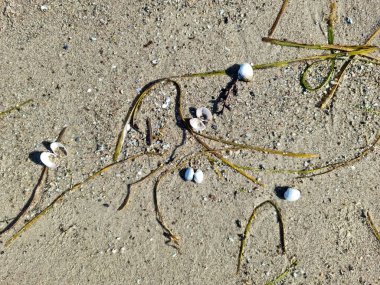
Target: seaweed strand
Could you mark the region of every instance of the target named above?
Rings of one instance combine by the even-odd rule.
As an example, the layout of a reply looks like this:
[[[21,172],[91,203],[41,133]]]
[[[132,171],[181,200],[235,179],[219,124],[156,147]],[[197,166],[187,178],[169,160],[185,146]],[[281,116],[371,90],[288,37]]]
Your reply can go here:
[[[244,252],[247,239],[248,238],[250,229],[253,222],[256,217],[256,214],[259,209],[267,204],[273,206],[276,212],[279,224],[280,237],[280,241],[282,252],[284,253],[286,252],[285,241],[285,233],[283,220],[280,208],[277,205],[274,201],[268,200],[263,202],[256,207],[254,209],[250,217],[245,229],[243,238],[241,241],[240,252],[239,250],[237,269],[236,273],[238,274],[239,273],[242,262],[244,256]]]

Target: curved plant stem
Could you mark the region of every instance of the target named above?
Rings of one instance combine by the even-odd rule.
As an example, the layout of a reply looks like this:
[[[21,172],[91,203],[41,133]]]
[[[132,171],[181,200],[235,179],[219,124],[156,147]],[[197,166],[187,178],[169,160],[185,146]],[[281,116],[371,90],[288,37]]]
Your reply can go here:
[[[154,155],[160,155],[155,153],[139,153],[141,154],[134,155],[125,159],[108,165],[99,170],[93,174],[88,176],[86,179],[81,182],[77,183],[64,191],[57,197],[46,207],[39,213],[30,220],[19,230],[9,239],[6,241],[5,246],[8,246],[24,232],[28,229],[41,218],[49,212],[58,202],[62,202],[64,197],[70,193],[77,190],[86,183],[90,181],[114,167],[123,163],[133,160],[137,158],[145,155],[149,156]]]
[[[256,207],[254,209],[252,213],[245,229],[243,239],[242,239],[239,253],[238,257],[237,274],[239,273],[242,262],[244,256],[244,252],[246,243],[252,223],[256,217],[256,214],[259,209],[267,204],[271,205],[275,209],[277,216],[279,224],[280,237],[280,241],[283,254],[284,253],[286,252],[285,241],[285,236],[284,225],[280,208],[277,205],[274,201],[268,200],[263,202]]]
[[[161,165],[159,166],[153,170],[148,174],[136,181],[127,185],[128,186],[127,193],[127,194],[123,200],[123,201],[117,210],[119,211],[125,208],[128,204],[130,200],[132,191],[132,186],[136,185],[142,182],[151,177],[156,173],[161,170],[164,166],[165,165]]]

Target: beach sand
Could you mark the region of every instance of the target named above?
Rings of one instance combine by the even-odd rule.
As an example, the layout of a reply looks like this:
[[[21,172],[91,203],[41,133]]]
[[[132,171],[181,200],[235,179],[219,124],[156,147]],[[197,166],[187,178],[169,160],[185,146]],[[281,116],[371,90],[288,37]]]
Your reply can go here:
[[[194,159],[187,165],[203,170],[205,177],[203,184],[185,182],[177,170],[166,177],[158,194],[158,201],[166,223],[180,238],[180,252],[165,243],[164,231],[156,219],[153,195],[154,177],[134,186],[128,208],[117,211],[127,192],[129,184],[147,174],[167,157],[145,157],[117,166],[68,195],[9,246],[4,245],[16,230],[12,229],[0,237],[0,284],[265,284],[283,272],[295,257],[300,262],[284,279],[283,284],[379,284],[380,244],[367,224],[366,213],[370,212],[375,224],[380,228],[379,179],[379,149],[375,149],[356,164],[319,176],[301,179],[295,174],[252,172],[265,186],[259,187],[224,165],[218,164],[222,177],[218,178],[205,156]],[[50,170],[42,199],[23,221],[31,218],[72,185],[84,180],[88,175],[111,163],[118,135],[131,104],[141,88],[155,79],[175,75],[224,69],[245,62],[259,64],[317,54],[323,52],[271,45],[260,40],[266,36],[281,6],[281,1],[57,1],[8,1],[1,1],[0,30],[0,112],[29,99],[34,101],[0,118],[0,228],[4,228],[22,209],[38,180],[43,167],[33,162],[36,152],[47,151],[44,142],[52,142],[64,126],[69,126],[63,140],[69,152],[57,170]],[[286,151],[319,154],[320,158],[302,159],[246,151],[226,153],[228,159],[236,163],[264,169],[304,169],[352,158],[376,138],[379,128],[378,114],[364,111],[363,107],[377,108],[379,102],[380,66],[355,60],[345,75],[328,112],[317,107],[325,89],[307,93],[300,84],[300,77],[307,63],[255,71],[253,83],[237,82],[238,95],[229,97],[231,109],[214,118],[214,128],[208,126],[207,133],[243,143]],[[176,125],[174,110],[176,93],[171,84],[158,87],[142,106],[138,120],[141,131],[132,130],[127,136],[120,159],[145,150],[145,118],[151,118],[153,130],[165,126],[157,148],[177,149],[173,157],[178,159],[201,148],[191,136]],[[307,43],[327,43],[327,20],[329,13],[329,1],[299,0],[290,2],[272,37]],[[380,6],[378,0],[338,1],[335,44],[363,44],[379,25]],[[191,108],[206,107],[212,109],[215,100],[231,79],[227,76],[178,79],[183,92],[186,116],[191,117]],[[274,200],[281,209],[285,226],[286,254],[281,254],[278,222],[273,208],[265,207],[260,210],[249,234],[241,269],[237,275],[236,270],[242,234],[254,207],[267,200]],[[293,186],[301,191],[301,199],[295,202],[285,201],[275,193],[276,188]],[[167,109],[162,107],[167,97],[172,98]],[[377,37],[372,44],[380,45]]]

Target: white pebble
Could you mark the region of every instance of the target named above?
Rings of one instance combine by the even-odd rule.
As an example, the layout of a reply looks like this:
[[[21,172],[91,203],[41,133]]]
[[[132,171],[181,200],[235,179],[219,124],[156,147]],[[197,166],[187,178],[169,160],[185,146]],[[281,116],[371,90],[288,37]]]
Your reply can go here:
[[[184,175],[184,179],[187,181],[189,181],[193,180],[194,176],[194,169],[190,167],[186,168]]]
[[[48,10],[49,6],[48,8],[48,5],[44,4],[46,5],[41,5],[40,8],[40,10],[44,12]]]
[[[300,191],[294,188],[289,187],[285,192],[284,195],[285,200],[290,201],[296,201],[300,198],[301,194]]]
[[[244,81],[248,82],[253,80],[253,69],[251,64],[247,63],[242,63],[244,64],[241,64],[239,69],[238,72],[238,79]]]
[[[204,174],[203,174],[202,170],[198,169],[194,174],[194,182],[197,183],[202,183],[204,178]]]

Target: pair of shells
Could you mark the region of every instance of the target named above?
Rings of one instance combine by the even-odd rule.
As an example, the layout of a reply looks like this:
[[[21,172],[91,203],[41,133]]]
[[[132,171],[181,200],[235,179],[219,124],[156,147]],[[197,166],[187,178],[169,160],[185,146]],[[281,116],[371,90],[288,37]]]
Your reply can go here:
[[[47,167],[52,169],[56,169],[58,166],[57,162],[60,157],[65,156],[67,155],[67,151],[64,145],[58,142],[54,142],[50,144],[50,148],[52,152],[42,152],[40,156],[40,159],[43,164]]]
[[[203,107],[196,109],[196,118],[193,118],[189,120],[190,125],[194,131],[199,132],[200,132],[206,129],[206,125],[214,119],[210,110],[204,107]]]
[[[184,174],[184,178],[186,181],[190,181],[192,180],[196,183],[202,183],[204,178],[204,174],[203,174],[202,170],[199,169],[194,172],[194,169],[190,167],[187,167]]]

